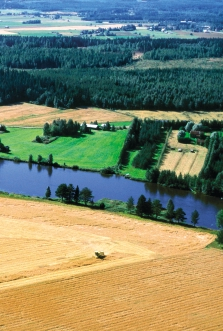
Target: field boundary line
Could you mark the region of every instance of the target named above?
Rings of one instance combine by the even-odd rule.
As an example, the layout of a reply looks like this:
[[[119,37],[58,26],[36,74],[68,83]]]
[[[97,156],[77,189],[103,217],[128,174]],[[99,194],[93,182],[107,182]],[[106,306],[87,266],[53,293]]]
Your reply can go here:
[[[159,169],[161,161],[162,161],[165,151],[167,147],[168,142],[170,135],[172,132],[172,126],[167,133],[166,136],[165,140],[160,156],[158,160],[156,168],[157,167]]]
[[[106,260],[102,261],[103,267],[99,264],[95,264],[93,265],[80,267],[73,269],[51,272],[41,275],[25,278],[10,281],[4,283],[0,283],[0,292],[6,290],[32,285],[38,283],[57,281],[63,279],[68,279],[88,273],[95,272],[103,272],[104,270],[111,269],[115,267],[119,267],[130,264],[146,261],[154,260],[159,254],[154,253],[154,255],[149,257],[148,255],[140,256],[134,256],[126,258],[108,262],[106,264]]]
[[[191,171],[196,160],[198,156],[199,150],[198,152],[197,150],[196,155],[193,161],[189,170],[188,171],[189,175]]]

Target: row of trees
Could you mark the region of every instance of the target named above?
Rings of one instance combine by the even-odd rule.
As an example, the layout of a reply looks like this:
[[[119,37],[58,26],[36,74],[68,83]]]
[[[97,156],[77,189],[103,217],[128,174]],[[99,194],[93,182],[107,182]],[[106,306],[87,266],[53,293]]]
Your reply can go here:
[[[151,169],[147,170],[146,175],[148,182],[155,183],[168,187],[176,189],[188,190],[192,190],[194,192],[202,193],[207,195],[211,195],[215,196],[222,197],[223,193],[223,173],[222,171],[213,179],[210,178],[206,179],[199,175],[190,176],[189,174],[183,175],[182,174],[176,175],[175,171],[165,170],[160,171],[160,170],[156,168]]]
[[[81,190],[79,188],[77,184],[76,188],[72,185],[74,184],[69,184],[61,183],[57,188],[55,192],[55,195],[59,198],[60,198],[62,202],[64,201],[68,203],[72,203],[73,202],[77,204],[81,201],[83,201],[86,206],[88,202],[94,203],[93,202],[93,197],[94,199],[92,192],[89,188],[85,187]],[[49,186],[48,186],[46,190],[45,197],[50,199],[51,195],[51,190]]]
[[[121,151],[119,159],[118,164],[125,164],[127,151],[135,149],[139,149],[138,153],[133,160],[133,164],[136,168],[147,169],[149,165],[153,162],[153,159],[156,148],[157,141],[161,139],[163,121],[157,121],[146,119],[142,120],[136,117],[135,117],[132,122],[130,126],[124,143]]]
[[[217,239],[220,244],[223,244],[223,209],[221,209],[217,214],[217,218],[216,216],[217,221],[217,225],[219,230],[217,234]]]
[[[42,164],[53,165],[53,155],[50,153],[47,158],[43,158],[43,156],[39,154],[37,157],[37,162],[38,164]],[[28,158],[28,162],[29,164],[34,163],[33,155],[31,153]]]
[[[134,200],[132,196],[128,199],[127,204],[127,208],[129,212],[135,212],[139,217],[148,216],[153,217],[153,216],[157,219],[161,214],[162,213],[162,216],[166,219],[171,222],[174,220],[179,223],[184,223],[186,219],[186,214],[181,207],[175,210],[175,207],[173,202],[172,199],[169,199],[165,210],[163,213],[163,208],[161,203],[159,199],[154,199],[152,202],[151,199],[146,200],[146,196],[142,195],[138,198],[137,204],[135,206],[134,204]],[[198,210],[194,210],[191,215],[191,223],[195,226],[198,224],[199,216]]]
[[[50,123],[45,123],[43,129],[43,135],[46,136],[72,136],[70,137],[76,136],[79,131],[80,131],[80,127],[81,127],[79,123],[75,121],[75,122],[71,119],[70,118],[67,122],[65,119],[57,119]]]

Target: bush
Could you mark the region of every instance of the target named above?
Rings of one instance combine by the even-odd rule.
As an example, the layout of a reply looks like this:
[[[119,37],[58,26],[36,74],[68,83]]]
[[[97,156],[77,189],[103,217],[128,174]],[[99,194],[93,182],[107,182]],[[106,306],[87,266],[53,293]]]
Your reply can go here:
[[[217,240],[219,244],[223,244],[223,230],[219,230],[217,234]]]
[[[100,203],[99,208],[103,210],[105,209],[105,205],[102,201],[102,203]]]

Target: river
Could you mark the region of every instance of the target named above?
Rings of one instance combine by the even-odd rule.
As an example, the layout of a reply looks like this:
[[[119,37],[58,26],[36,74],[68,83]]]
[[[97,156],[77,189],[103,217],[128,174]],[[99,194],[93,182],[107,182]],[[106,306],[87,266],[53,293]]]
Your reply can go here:
[[[216,229],[216,215],[219,210],[223,208],[223,200],[212,197],[180,190],[176,190],[162,187],[155,184],[133,181],[120,176],[102,176],[100,173],[60,168],[24,163],[16,163],[12,161],[0,160],[0,190],[6,192],[42,197],[45,195],[46,189],[49,185],[52,193],[51,197],[55,198],[55,192],[60,183],[73,184],[75,188],[78,185],[80,189],[87,187],[92,190],[94,197],[94,202],[102,198],[107,198],[115,200],[121,200],[126,202],[131,195],[136,203],[140,195],[143,194],[152,200],[159,199],[164,207],[166,207],[169,199],[172,199],[176,208],[181,207],[186,212],[187,222],[191,223],[191,213],[196,209],[200,216],[198,225],[209,228]]]

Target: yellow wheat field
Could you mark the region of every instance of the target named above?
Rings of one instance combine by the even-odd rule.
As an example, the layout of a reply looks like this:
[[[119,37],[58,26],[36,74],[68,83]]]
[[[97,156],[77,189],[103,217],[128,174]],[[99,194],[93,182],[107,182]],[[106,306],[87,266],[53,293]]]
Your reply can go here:
[[[54,120],[59,118],[68,120],[72,119],[81,123],[81,122],[85,121],[89,123],[96,120],[101,123],[108,121],[113,122],[120,122],[131,121],[133,117],[120,113],[103,109],[95,108],[83,108],[73,109],[61,110],[54,108],[26,103],[21,103],[13,105],[5,106],[0,106],[0,122],[6,125],[16,126],[20,126],[41,127],[47,122],[51,122]]]
[[[146,222],[110,213],[49,202],[16,200],[11,198],[0,198],[0,330],[9,331],[21,331],[78,330],[82,331],[125,330],[143,331],[148,330],[182,331],[187,330],[205,331],[222,330],[223,317],[219,300],[223,293],[222,275],[223,271],[223,253],[213,249],[207,250],[203,248],[214,239],[214,235],[180,227],[175,227],[148,221]],[[103,260],[97,260],[94,255],[94,250],[103,250],[107,257]]]
[[[195,121],[193,122],[198,123],[203,119],[212,120],[216,119],[217,120],[223,120],[223,112],[203,111],[191,111],[193,112],[184,111],[180,112],[176,111],[163,111],[159,110],[155,111],[151,110],[126,110],[122,111],[119,111],[120,113],[125,114],[131,116],[136,116],[136,117],[144,119],[145,118],[161,120],[180,120]]]
[[[173,131],[170,136],[168,142],[168,147],[167,152],[168,153],[164,154],[160,168],[160,170],[168,170],[175,171],[177,175],[182,174],[198,175],[204,163],[207,152],[207,148],[197,145],[179,143],[177,139],[177,135],[178,131]],[[181,152],[177,151],[181,148]],[[190,150],[193,149],[193,152]]]

